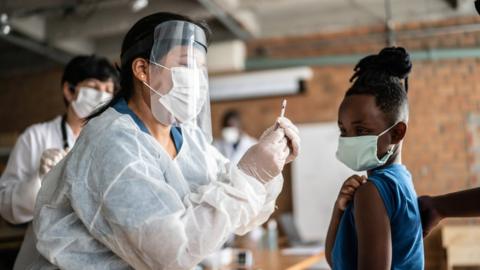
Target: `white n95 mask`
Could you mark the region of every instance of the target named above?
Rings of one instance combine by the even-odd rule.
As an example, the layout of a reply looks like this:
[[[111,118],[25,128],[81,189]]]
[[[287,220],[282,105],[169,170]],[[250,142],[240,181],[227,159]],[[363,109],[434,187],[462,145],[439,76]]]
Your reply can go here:
[[[172,89],[164,95],[154,89],[144,81],[143,83],[154,93],[151,93],[151,108],[153,116],[161,123],[168,125],[173,123],[174,119],[181,123],[184,123],[193,120],[200,112],[206,100],[208,93],[208,80],[206,75],[199,69],[183,67],[178,67],[168,68],[157,63],[152,63],[156,65],[170,70],[172,78]],[[165,109],[170,113],[172,117],[170,117],[166,114]]]
[[[111,100],[113,96],[112,94],[102,91],[97,90],[93,88],[87,87],[80,87],[77,98],[71,104],[74,111],[79,118],[85,118],[93,112],[102,105],[105,104]]]
[[[378,135],[371,135],[352,137],[339,137],[339,142],[336,154],[337,159],[346,165],[346,166],[355,171],[367,171],[384,165],[389,159],[394,152],[394,147],[390,148],[384,156],[379,160],[377,156],[377,147],[378,139],[396,125],[395,124]]]
[[[226,143],[234,144],[238,142],[240,138],[240,131],[238,128],[234,127],[226,127],[222,129],[222,136]]]

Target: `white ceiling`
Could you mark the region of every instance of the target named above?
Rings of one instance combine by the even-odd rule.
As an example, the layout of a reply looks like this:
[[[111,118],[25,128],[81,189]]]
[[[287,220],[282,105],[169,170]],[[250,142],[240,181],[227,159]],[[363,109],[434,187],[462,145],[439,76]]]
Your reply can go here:
[[[353,26],[358,26],[385,23],[385,0],[241,0],[241,7],[252,11],[256,16],[261,27],[260,37],[269,37],[295,35],[332,31]],[[458,1],[459,7],[454,9],[446,0],[391,0],[392,16],[393,21],[402,22],[420,20],[427,20],[475,14],[473,1]]]
[[[9,14],[11,24],[14,30],[37,42],[74,54],[79,53],[96,53],[113,57],[118,56],[122,38],[135,21],[148,14],[159,11],[168,11],[184,14],[196,19],[203,19],[212,25],[214,35],[213,41],[238,38],[239,32],[243,32],[254,38],[282,37],[333,31],[354,26],[364,26],[385,23],[385,0],[150,0],[147,8],[136,13],[131,10],[131,0],[4,0],[0,3],[0,11]],[[397,22],[428,20],[475,14],[472,0],[390,0],[392,7],[392,19]],[[231,15],[226,18],[234,20],[237,30],[229,28],[223,19],[225,13]],[[216,5],[217,10],[211,10],[210,4]]]

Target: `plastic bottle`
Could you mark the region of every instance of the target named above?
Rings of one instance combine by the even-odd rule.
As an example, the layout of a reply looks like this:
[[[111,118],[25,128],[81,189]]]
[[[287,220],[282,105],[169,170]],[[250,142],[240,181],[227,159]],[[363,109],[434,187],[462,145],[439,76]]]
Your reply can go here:
[[[273,219],[272,219],[268,221],[267,226],[267,248],[270,250],[277,250],[278,248],[278,233],[277,222]]]

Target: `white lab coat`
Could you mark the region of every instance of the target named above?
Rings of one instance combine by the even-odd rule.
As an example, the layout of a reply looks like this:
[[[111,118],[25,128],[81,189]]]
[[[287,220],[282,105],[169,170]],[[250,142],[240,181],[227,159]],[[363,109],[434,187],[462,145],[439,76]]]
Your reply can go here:
[[[252,137],[242,133],[237,147],[234,149],[233,144],[229,143],[222,139],[214,141],[214,146],[227,158],[233,163],[237,164],[246,152],[250,147],[257,143],[256,139]]]
[[[231,233],[243,234],[267,220],[274,209],[275,201],[281,190],[283,183],[281,174],[266,185],[244,173],[226,159],[208,142],[198,128],[182,126],[183,144],[175,159],[171,158],[152,136],[142,131],[131,115],[118,113],[114,108],[110,108],[101,115],[93,119],[85,126],[74,148],[45,178],[37,200],[33,225],[37,241],[37,248],[42,256],[30,269],[49,269],[56,267],[63,269],[152,269],[174,270],[190,269],[211,253],[220,248]]]
[[[46,149],[55,148],[63,149],[63,140],[61,130],[61,115],[50,121],[33,125],[23,132],[17,141],[10,155],[7,166],[0,179],[0,215],[6,220],[11,223],[16,224],[26,223],[32,221],[35,202],[41,183],[38,172],[41,155]],[[14,269],[24,269],[28,262],[30,252],[26,251],[26,242],[22,246],[20,254],[17,259]],[[73,146],[75,139],[72,131],[68,125],[66,125],[68,145]],[[27,234],[32,233],[31,224],[27,230]]]

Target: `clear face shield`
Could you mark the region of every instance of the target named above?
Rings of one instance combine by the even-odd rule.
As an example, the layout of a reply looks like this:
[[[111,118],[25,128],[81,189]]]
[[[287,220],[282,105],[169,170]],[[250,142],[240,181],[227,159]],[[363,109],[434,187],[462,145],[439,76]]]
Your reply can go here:
[[[157,121],[165,125],[180,125],[184,127],[197,127],[201,129],[210,143],[212,139],[210,105],[206,57],[207,43],[205,33],[202,28],[192,23],[181,21],[168,21],[157,26],[155,30],[153,46],[150,54],[149,79],[145,84],[150,90],[151,99],[150,104],[152,112]]]

